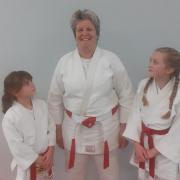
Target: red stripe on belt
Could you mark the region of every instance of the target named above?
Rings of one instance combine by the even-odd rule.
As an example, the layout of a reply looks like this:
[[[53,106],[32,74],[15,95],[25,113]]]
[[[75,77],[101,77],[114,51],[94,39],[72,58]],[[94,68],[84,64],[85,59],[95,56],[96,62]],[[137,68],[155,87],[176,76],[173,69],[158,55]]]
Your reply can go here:
[[[71,143],[71,147],[70,151],[69,160],[68,167],[69,169],[74,167],[75,159],[75,138],[73,138]],[[107,140],[104,143],[104,169],[108,167],[109,167],[109,148]],[[96,120],[96,117],[88,117],[84,120],[83,120],[81,124],[84,126],[88,127],[86,128],[90,128],[95,124]],[[112,115],[114,115],[118,109],[118,106],[114,106],[116,107],[112,108],[111,113],[112,111]],[[72,112],[66,109],[65,110],[66,114],[71,118],[72,118]]]
[[[30,168],[30,180],[36,180],[36,168],[35,163],[33,163]]]
[[[148,145],[149,149],[155,148],[154,147],[153,135],[163,135],[167,134],[170,128],[169,128],[162,130],[157,130],[146,127],[142,121],[142,130],[140,138],[140,143],[144,148],[144,140],[145,134],[148,138]],[[149,175],[154,178],[155,172],[155,157],[150,159],[149,160]],[[140,162],[139,164],[139,168],[144,169],[145,169],[145,162]]]

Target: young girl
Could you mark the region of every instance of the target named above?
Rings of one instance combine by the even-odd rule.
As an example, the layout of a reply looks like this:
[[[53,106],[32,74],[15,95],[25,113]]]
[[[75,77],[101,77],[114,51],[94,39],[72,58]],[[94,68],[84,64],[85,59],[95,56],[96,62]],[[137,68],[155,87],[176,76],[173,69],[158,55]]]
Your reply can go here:
[[[35,93],[35,87],[32,81],[32,76],[28,72],[22,71],[14,71],[7,76],[4,81],[4,94],[2,98],[2,104],[3,112],[5,113],[2,124],[4,134],[11,152],[13,156],[13,160],[11,164],[11,168],[14,169],[17,165],[17,173],[16,180],[49,180],[53,179],[52,175],[53,155],[54,148],[55,142],[55,130],[54,123],[48,119],[48,113],[46,104],[43,100],[35,99],[33,97]]]
[[[132,140],[134,145],[134,150],[135,152],[131,162],[139,168],[139,180],[146,180],[152,179],[157,180],[179,180],[180,176],[178,168],[178,164],[180,160],[180,89],[179,85],[180,63],[180,53],[173,48],[163,47],[155,50],[150,59],[148,71],[150,77],[141,81],[135,98],[133,108],[125,131],[124,136]]]

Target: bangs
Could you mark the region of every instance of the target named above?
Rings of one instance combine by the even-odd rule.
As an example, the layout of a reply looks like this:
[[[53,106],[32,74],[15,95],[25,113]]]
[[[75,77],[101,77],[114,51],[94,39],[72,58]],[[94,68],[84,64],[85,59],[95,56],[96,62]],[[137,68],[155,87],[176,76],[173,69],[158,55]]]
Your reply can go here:
[[[32,77],[29,73],[25,72],[21,72],[20,78],[21,76],[22,80],[21,81],[23,85],[27,83],[28,81],[32,81],[33,78]]]
[[[6,91],[6,89],[9,93],[13,92],[17,92],[21,89],[24,84],[27,84],[28,81],[32,81],[32,77],[31,74],[27,73],[29,72],[23,71],[13,71],[15,72],[11,72],[5,79],[4,84],[4,89],[5,87],[4,91]]]
[[[32,77],[31,74],[27,73],[29,72],[23,71],[18,71],[17,74],[18,74],[17,79],[17,83],[19,84],[19,88],[17,89],[21,89],[23,85],[29,84],[27,83],[30,81],[32,81]]]

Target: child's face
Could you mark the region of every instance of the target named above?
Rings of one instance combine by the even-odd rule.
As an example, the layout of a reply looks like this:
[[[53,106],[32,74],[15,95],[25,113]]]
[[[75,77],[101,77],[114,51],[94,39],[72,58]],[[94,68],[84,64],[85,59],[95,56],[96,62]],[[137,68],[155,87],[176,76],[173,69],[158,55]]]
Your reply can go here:
[[[32,98],[30,97],[34,96],[35,92],[35,86],[31,80],[25,80],[23,85],[19,92],[18,92],[14,95],[18,98]]]
[[[167,66],[166,61],[165,63],[166,54],[161,52],[155,51],[157,52],[154,52],[150,58],[148,69],[149,76],[154,78],[157,79],[162,79],[170,77],[170,76],[173,72],[173,69],[172,68]]]

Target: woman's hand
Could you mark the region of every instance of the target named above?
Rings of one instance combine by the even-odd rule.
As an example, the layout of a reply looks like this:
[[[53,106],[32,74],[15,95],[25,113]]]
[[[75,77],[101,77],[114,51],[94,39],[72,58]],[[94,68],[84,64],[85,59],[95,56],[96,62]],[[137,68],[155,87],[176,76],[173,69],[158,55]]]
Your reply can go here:
[[[149,159],[153,158],[159,154],[159,151],[155,148],[151,148],[153,149],[148,149],[147,152],[147,158]]]
[[[60,148],[64,149],[64,145],[62,133],[62,125],[56,125],[56,143]]]
[[[135,154],[135,162],[137,163],[141,162],[145,162],[146,158],[147,160],[148,158],[147,150],[137,142],[132,143],[134,144]]]
[[[128,140],[124,137],[122,135],[126,127],[126,124],[124,123],[120,123],[120,127],[119,138],[119,148],[125,148],[128,144]]]

